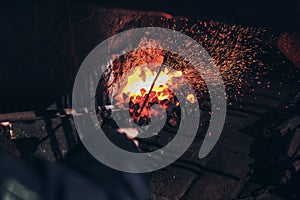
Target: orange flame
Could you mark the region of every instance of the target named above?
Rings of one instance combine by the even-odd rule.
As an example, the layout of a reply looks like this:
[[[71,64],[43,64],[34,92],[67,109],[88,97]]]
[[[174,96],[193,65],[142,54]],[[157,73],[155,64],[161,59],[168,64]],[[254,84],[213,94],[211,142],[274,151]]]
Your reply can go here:
[[[156,76],[156,69],[152,71],[147,65],[142,67],[136,68],[134,72],[128,76],[125,85],[121,90],[118,95],[116,95],[114,99],[118,102],[117,104],[127,103],[131,100],[134,103],[138,103],[143,102],[144,99],[149,92],[151,87],[151,85]],[[173,88],[177,88],[178,84],[181,82],[182,76],[182,71],[171,71],[167,68],[164,68],[159,75],[151,92],[149,95],[149,101],[161,101],[167,99],[171,100],[169,99],[173,96],[171,91]]]
[[[122,76],[121,80],[118,83],[118,89],[113,93],[113,98],[116,102],[115,105],[122,107],[127,107],[129,104],[129,110],[131,117],[135,122],[139,122],[141,118],[145,118],[150,119],[150,116],[159,116],[164,108],[165,110],[171,105],[176,106],[180,106],[179,102],[175,100],[172,90],[180,88],[183,85],[184,81],[183,75],[181,71],[177,71],[166,67],[160,68],[163,63],[163,57],[159,56],[156,60],[154,55],[152,59],[152,64],[145,65],[141,65],[130,70],[126,72],[128,75]],[[158,104],[163,109],[159,111],[151,110],[151,105]],[[186,97],[189,102],[194,103],[195,99],[194,95],[190,94]],[[161,69],[158,77],[156,77],[159,69]],[[152,88],[152,86],[155,79],[155,83]],[[143,60],[139,61],[142,62]]]
[[[153,87],[151,91],[151,86],[157,74],[158,66],[153,66],[153,68],[149,66],[144,66],[135,68],[133,72],[129,73],[130,75],[126,77],[125,83],[120,89],[122,90],[113,98],[117,101],[117,105],[125,104],[129,104],[129,111],[133,120],[138,121],[142,117],[150,118],[150,115],[154,115],[156,116],[160,114],[159,112],[150,109],[151,105],[158,104],[165,109],[168,107],[168,103],[174,103],[177,107],[179,104],[174,102],[174,96],[171,89],[178,88],[180,83],[184,81],[181,71],[169,70],[168,68],[164,67],[157,78]]]

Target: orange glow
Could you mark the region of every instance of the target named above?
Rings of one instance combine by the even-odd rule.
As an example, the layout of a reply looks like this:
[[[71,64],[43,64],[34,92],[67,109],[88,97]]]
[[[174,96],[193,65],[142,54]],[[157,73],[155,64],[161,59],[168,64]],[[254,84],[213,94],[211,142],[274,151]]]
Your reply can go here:
[[[167,102],[175,103],[173,94],[171,89],[178,88],[180,84],[184,81],[181,71],[169,70],[166,66],[162,69],[151,91],[151,86],[156,76],[160,66],[143,66],[134,68],[132,72],[129,72],[129,74],[124,82],[125,83],[120,89],[122,90],[113,98],[117,101],[117,105],[125,104],[129,104],[129,111],[133,120],[138,121],[141,117],[145,117],[150,118],[150,115],[159,115],[159,112],[150,109],[151,105],[158,104],[163,108],[167,109]],[[174,105],[179,106],[178,102]]]
[[[195,98],[193,94],[189,94],[187,97],[187,100],[192,103],[196,102],[195,101]]]
[[[133,74],[129,75],[127,79],[127,83],[123,89],[123,93],[129,96],[134,98],[130,99],[135,103],[140,100],[140,96],[145,96],[149,91],[152,83],[155,78],[156,74],[156,73],[151,71],[149,67],[143,67],[143,69],[139,68],[136,69]],[[170,72],[166,67],[160,74],[154,86],[150,95],[152,97],[157,97],[159,101],[160,100],[167,99],[171,96],[169,92],[167,92],[169,85],[170,87],[173,83],[173,78],[180,77],[183,75],[180,71]]]

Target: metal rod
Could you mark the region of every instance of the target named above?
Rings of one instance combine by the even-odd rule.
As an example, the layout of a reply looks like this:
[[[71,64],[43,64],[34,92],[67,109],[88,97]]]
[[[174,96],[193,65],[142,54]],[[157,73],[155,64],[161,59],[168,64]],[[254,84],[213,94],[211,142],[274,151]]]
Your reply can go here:
[[[38,115],[33,111],[25,111],[23,112],[18,112],[12,113],[0,114],[0,122],[7,122],[5,121],[12,122],[28,121],[32,121],[44,119],[45,117],[56,118],[61,118],[69,116],[72,116],[69,114],[60,114],[57,110],[57,113],[52,113],[47,112],[43,115]]]
[[[155,78],[152,83],[149,91],[146,96],[145,101],[143,103],[139,113],[138,113],[140,116],[149,98],[150,94],[151,93],[157,79],[164,67],[164,65],[161,65],[159,69]]]
[[[30,121],[41,120],[47,118],[45,117],[52,118],[60,118],[76,116],[91,114],[94,114],[96,111],[93,112],[82,109],[81,111],[77,111],[74,109],[66,108],[68,109],[58,110],[46,110],[42,115],[38,115],[35,111],[26,111],[10,113],[4,113],[0,114],[0,122],[13,122]],[[130,108],[120,108],[113,106],[105,106],[101,108],[98,109],[103,110],[109,110],[113,112],[119,112],[126,111]]]

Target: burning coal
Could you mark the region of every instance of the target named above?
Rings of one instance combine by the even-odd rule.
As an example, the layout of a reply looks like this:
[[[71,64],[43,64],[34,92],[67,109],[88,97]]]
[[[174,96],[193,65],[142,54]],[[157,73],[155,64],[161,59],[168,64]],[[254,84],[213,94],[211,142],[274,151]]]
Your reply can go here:
[[[117,89],[113,98],[115,100],[118,107],[126,107],[128,104],[131,118],[136,124],[141,125],[145,125],[150,123],[152,117],[156,117],[163,114],[161,112],[167,111],[170,107],[174,108],[180,106],[180,104],[174,95],[172,90],[180,87],[184,83],[184,79],[181,71],[171,70],[163,65],[157,64],[146,65],[137,67],[127,72],[128,76],[124,77],[124,79],[120,81],[118,89]],[[158,105],[163,109],[157,110],[151,109],[151,105],[152,106],[156,104]],[[187,98],[191,103],[195,102],[193,98],[191,93]],[[174,122],[174,119],[169,119],[173,122]]]

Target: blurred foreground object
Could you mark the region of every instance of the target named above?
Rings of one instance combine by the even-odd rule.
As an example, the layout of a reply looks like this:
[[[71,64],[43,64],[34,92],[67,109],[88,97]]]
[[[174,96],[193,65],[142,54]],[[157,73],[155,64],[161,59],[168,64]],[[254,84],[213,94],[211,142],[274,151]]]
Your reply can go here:
[[[27,155],[20,158],[16,158],[3,152],[0,149],[0,200],[80,200],[84,199],[91,200],[97,199],[106,200],[145,200],[149,199],[149,182],[147,174],[134,174],[117,171],[104,165],[89,154],[82,144],[78,144],[75,148],[71,149],[67,154],[64,160],[56,163],[50,163]],[[137,148],[131,140],[127,139],[125,134],[121,134],[111,131],[110,138],[114,142],[121,147],[129,151],[138,152]],[[13,146],[16,143],[11,142]]]

